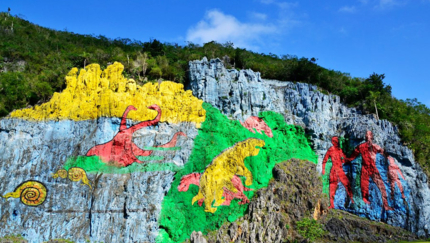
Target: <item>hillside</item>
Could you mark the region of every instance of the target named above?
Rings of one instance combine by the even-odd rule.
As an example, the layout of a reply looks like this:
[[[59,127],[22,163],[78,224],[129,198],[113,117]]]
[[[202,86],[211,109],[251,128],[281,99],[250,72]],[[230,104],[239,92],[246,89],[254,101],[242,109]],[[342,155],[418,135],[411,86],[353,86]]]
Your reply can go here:
[[[4,116],[14,110],[46,101],[55,92],[60,92],[65,86],[65,76],[72,67],[82,68],[91,63],[99,63],[102,68],[116,61],[124,64],[124,75],[135,80],[140,84],[161,78],[181,83],[188,83],[188,62],[206,56],[210,58],[221,57],[228,68],[249,69],[261,72],[262,78],[304,82],[317,85],[322,91],[339,95],[344,103],[357,108],[365,114],[377,113],[380,119],[386,119],[397,125],[403,142],[413,150],[417,160],[430,175],[430,109],[415,99],[403,101],[391,96],[391,87],[383,83],[384,75],[373,73],[367,78],[350,77],[347,73],[331,70],[318,65],[315,58],[300,58],[289,55],[278,56],[273,54],[256,53],[245,49],[235,48],[233,43],[222,44],[214,42],[207,43],[202,46],[191,43],[185,46],[156,41],[142,42],[125,38],[110,39],[103,36],[82,35],[65,31],[58,31],[42,27],[15,16],[10,16],[6,13],[0,13],[0,116]]]

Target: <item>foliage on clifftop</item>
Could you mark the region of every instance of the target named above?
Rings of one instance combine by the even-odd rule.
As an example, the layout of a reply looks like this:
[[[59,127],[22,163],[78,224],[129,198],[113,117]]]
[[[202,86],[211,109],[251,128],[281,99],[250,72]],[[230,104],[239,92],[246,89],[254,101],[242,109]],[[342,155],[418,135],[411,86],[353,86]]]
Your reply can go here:
[[[125,68],[124,73],[127,78],[132,78],[141,83],[161,78],[182,83],[187,82],[188,61],[206,57],[211,58],[221,57],[228,68],[249,69],[261,72],[262,78],[304,82],[317,85],[325,92],[330,92],[340,96],[343,102],[349,105],[358,107],[365,113],[378,113],[380,119],[387,119],[398,126],[403,142],[413,150],[417,161],[430,172],[430,134],[430,109],[415,99],[403,101],[391,96],[391,87],[383,83],[384,75],[373,73],[367,78],[353,78],[349,74],[324,68],[318,65],[315,58],[298,58],[297,56],[256,53],[248,50],[234,47],[233,43],[222,44],[214,42],[207,43],[202,46],[190,43],[184,46],[176,44],[162,43],[156,40],[142,42],[125,38],[110,39],[103,36],[82,35],[65,31],[57,31],[35,25],[26,20],[0,12],[0,116],[5,116],[13,110],[46,101],[55,91],[59,92],[65,88],[65,76],[72,67],[82,68],[91,63],[98,63],[104,68],[115,61],[121,62]]]

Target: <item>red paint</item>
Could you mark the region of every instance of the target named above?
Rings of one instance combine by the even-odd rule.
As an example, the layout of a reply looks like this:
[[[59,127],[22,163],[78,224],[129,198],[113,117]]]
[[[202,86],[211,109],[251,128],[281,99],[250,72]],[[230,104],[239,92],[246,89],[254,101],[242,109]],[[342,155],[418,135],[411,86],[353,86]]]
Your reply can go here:
[[[252,116],[248,118],[244,123],[240,122],[242,126],[243,126],[253,133],[255,133],[254,128],[255,128],[258,133],[262,134],[261,131],[264,131],[267,136],[272,137],[273,137],[273,135],[272,131],[269,126],[265,123],[263,119],[255,116]]]
[[[121,166],[127,166],[135,162],[140,163],[144,163],[135,156],[148,156],[153,152],[146,150],[140,149],[132,140],[133,133],[142,128],[155,125],[159,122],[161,115],[161,110],[159,106],[154,104],[148,107],[150,109],[156,110],[158,113],[156,117],[152,120],[142,122],[128,128],[127,129],[126,123],[126,119],[127,115],[130,110],[136,110],[135,106],[128,106],[123,115],[121,120],[119,132],[115,135],[113,139],[106,143],[97,145],[92,148],[87,152],[86,156],[98,156],[105,162],[113,161],[117,163]]]
[[[177,142],[177,138],[179,135],[182,136],[187,137],[185,133],[181,132],[176,132],[178,133],[175,133],[172,139],[167,143],[163,145],[154,146],[154,147],[158,147],[167,148],[175,147]]]
[[[377,185],[382,195],[383,203],[385,210],[394,210],[388,206],[387,195],[384,183],[376,166],[376,154],[379,153],[383,154],[384,150],[379,146],[373,143],[373,135],[371,131],[367,131],[366,136],[366,142],[361,144],[357,146],[350,157],[345,160],[348,162],[354,160],[360,153],[362,157],[361,182],[361,190],[364,202],[370,205],[369,198],[369,179],[372,178],[373,182]]]
[[[251,202],[249,200],[243,192],[244,191],[250,191],[253,189],[246,188],[242,183],[241,179],[236,175],[234,175],[233,179],[232,177],[232,182],[234,186],[237,190],[236,194],[232,192],[226,188],[222,188],[224,189],[223,196],[226,200],[224,201],[222,205],[227,206],[229,206],[232,200],[236,198],[241,200],[242,201],[238,202],[239,205]],[[199,186],[200,182],[200,178],[201,174],[199,173],[191,173],[193,174],[186,175],[181,178],[181,181],[179,186],[178,187],[178,191],[185,192],[183,191],[188,191],[190,185],[193,184]],[[204,201],[204,198],[198,201],[198,205],[201,207]]]
[[[330,173],[329,181],[330,187],[330,208],[334,208],[334,199],[338,184],[339,180],[343,184],[352,203],[354,203],[352,189],[349,180],[345,174],[342,166],[345,162],[346,157],[339,145],[339,141],[338,137],[333,137],[332,142],[333,146],[329,148],[323,160],[322,165],[322,174],[325,175],[325,166],[328,159],[331,158],[332,164],[333,164]]]
[[[400,169],[395,163],[394,159],[392,157],[388,156],[387,158],[389,162],[388,173],[388,178],[390,183],[391,189],[391,196],[392,200],[394,198],[395,184],[398,186],[402,195],[402,198],[405,199],[404,191],[400,179],[399,181],[398,173],[404,179],[405,179]]]

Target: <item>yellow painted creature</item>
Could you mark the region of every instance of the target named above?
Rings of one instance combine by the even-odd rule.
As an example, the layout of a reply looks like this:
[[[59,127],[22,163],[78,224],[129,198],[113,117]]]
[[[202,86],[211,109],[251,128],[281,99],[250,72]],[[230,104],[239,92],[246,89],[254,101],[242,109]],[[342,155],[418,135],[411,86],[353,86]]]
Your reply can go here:
[[[237,190],[231,181],[235,175],[238,175],[246,177],[245,186],[251,186],[253,178],[252,174],[245,166],[244,159],[249,156],[254,156],[258,155],[260,148],[264,146],[265,142],[262,140],[254,138],[250,138],[239,142],[224,151],[219,155],[213,159],[212,163],[208,165],[204,172],[201,176],[199,186],[199,192],[192,200],[192,204],[201,199],[204,199],[205,207],[205,211],[213,213],[218,209],[216,207],[221,205],[225,201],[222,197],[224,191],[223,188],[227,189],[236,194]],[[214,204],[212,208],[212,203],[215,200]]]

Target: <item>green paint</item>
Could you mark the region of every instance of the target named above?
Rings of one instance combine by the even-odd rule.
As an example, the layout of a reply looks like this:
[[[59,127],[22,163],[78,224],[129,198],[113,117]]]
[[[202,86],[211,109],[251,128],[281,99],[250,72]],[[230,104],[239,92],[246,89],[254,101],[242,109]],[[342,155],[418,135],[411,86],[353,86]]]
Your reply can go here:
[[[267,186],[272,176],[272,169],[276,164],[292,158],[304,159],[317,163],[317,157],[310,147],[301,127],[286,124],[282,115],[274,112],[263,112],[259,114],[272,130],[274,136],[271,138],[263,134],[252,133],[235,120],[230,120],[209,104],[204,102],[203,106],[206,111],[206,118],[194,142],[194,147],[189,160],[182,170],[178,171],[173,182],[170,190],[164,199],[159,223],[161,227],[157,242],[182,242],[188,238],[193,231],[202,231],[205,235],[208,231],[218,229],[226,220],[233,221],[242,216],[249,205],[238,205],[238,199],[233,200],[230,206],[220,206],[214,214],[204,212],[204,204],[201,208],[196,203],[191,206],[191,200],[198,193],[199,187],[192,184],[187,192],[179,192],[177,188],[182,176],[195,172],[202,173],[210,162],[224,150],[232,146],[237,142],[253,137],[263,139],[266,143],[257,156],[245,158],[245,164],[253,175],[253,184],[248,188],[259,189]],[[255,191],[244,191],[245,195],[251,199]]]
[[[77,157],[73,157],[68,159],[65,164],[63,168],[67,170],[72,167],[79,167],[83,169],[88,173],[97,173],[120,174],[126,174],[138,172],[159,171],[179,171],[183,167],[178,166],[174,163],[161,163],[157,162],[139,163],[134,163],[126,167],[119,167],[114,165],[110,165],[105,163],[97,156],[79,156]],[[163,156],[150,156],[146,157],[140,156],[137,158],[143,161],[157,161],[165,159]]]
[[[329,158],[326,163],[325,168],[325,173],[326,174],[322,175],[323,189],[323,193],[325,193],[329,198],[329,178],[332,166],[332,163],[331,158]]]

